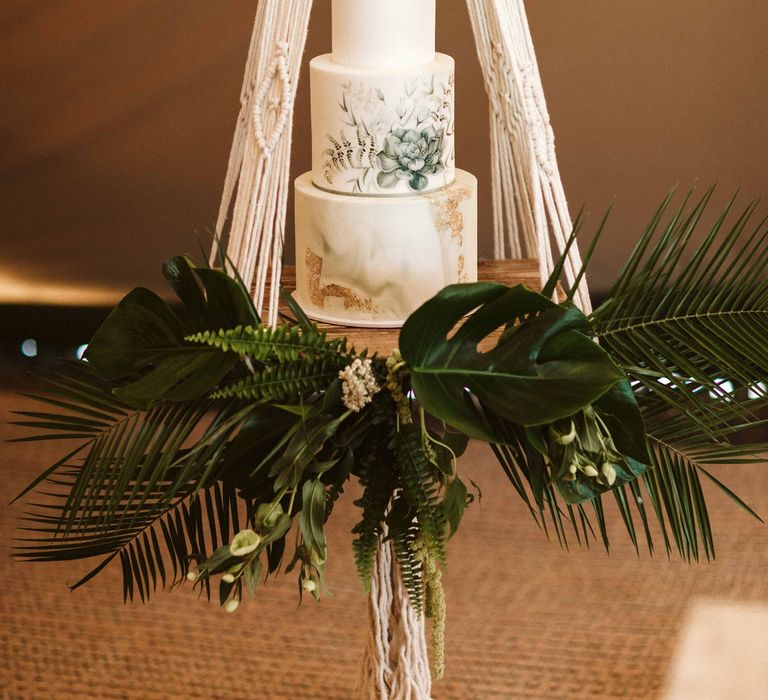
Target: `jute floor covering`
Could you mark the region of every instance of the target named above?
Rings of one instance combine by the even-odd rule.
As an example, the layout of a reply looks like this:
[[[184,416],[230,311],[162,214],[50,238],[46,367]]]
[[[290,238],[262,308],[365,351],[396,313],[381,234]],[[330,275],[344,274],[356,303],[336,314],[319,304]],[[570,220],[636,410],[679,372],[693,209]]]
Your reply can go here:
[[[18,432],[7,423],[9,409],[19,407],[19,399],[0,394],[0,503],[0,692],[4,698],[66,700],[72,698],[119,699],[214,698],[355,699],[354,683],[364,636],[366,599],[355,576],[349,534],[356,515],[350,490],[336,509],[329,533],[331,598],[297,607],[293,577],[272,581],[232,616],[220,611],[217,605],[198,600],[190,588],[156,596],[148,606],[122,604],[119,569],[112,567],[83,589],[70,593],[65,586],[83,566],[16,564],[10,558],[10,544],[20,507],[5,505],[43,467],[53,462],[59,451],[48,444],[9,445],[4,441]],[[708,489],[719,550],[717,563],[690,566],[662,555],[638,557],[617,526],[611,556],[600,550],[564,552],[537,530],[485,446],[473,445],[463,460],[462,472],[482,485],[483,503],[472,506],[449,550],[447,656],[447,677],[435,687],[435,699],[642,699],[659,697],[686,608],[693,597],[715,597],[768,602],[768,528],[749,518],[723,496]],[[761,513],[768,514],[768,470],[733,467],[718,472]]]

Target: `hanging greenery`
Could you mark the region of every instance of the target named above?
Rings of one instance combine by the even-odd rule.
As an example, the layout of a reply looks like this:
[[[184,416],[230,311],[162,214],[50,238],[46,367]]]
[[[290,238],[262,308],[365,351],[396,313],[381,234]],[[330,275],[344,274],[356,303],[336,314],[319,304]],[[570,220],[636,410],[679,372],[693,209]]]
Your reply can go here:
[[[766,226],[749,227],[754,205],[726,227],[728,208],[702,238],[697,235],[710,191],[699,202],[670,211],[671,195],[659,208],[604,303],[587,317],[570,300],[551,301],[562,269],[558,267],[541,294],[523,286],[483,283],[449,286],[415,312],[401,330],[399,353],[383,358],[326,336],[286,294],[288,314],[275,329],[262,324],[242,281],[219,270],[195,267],[186,257],[169,259],[163,272],[182,305],[172,308],[151,291],[136,288],[119,303],[88,346],[86,360],[43,375],[47,390],[34,397],[51,408],[21,413],[18,423],[35,431],[23,440],[73,440],[77,445],[42,473],[20,496],[44,486],[53,501],[30,504],[17,557],[34,562],[102,557],[94,569],[72,586],[80,587],[117,557],[122,565],[124,598],[146,600],[154,591],[189,580],[208,594],[216,581],[221,605],[231,611],[270,574],[295,571],[299,594],[319,598],[325,588],[326,522],[350,478],[363,486],[353,548],[363,587],[369,589],[377,545],[384,535],[393,542],[402,580],[416,609],[436,618],[440,639],[444,612],[439,566],[445,563],[446,542],[458,529],[474,487],[463,482],[457,462],[470,438],[486,441],[536,521],[565,545],[571,536],[585,545],[596,539],[609,546],[604,500],[615,501],[631,541],[655,549],[650,520],[656,519],[667,554],[675,549],[686,559],[714,556],[714,541],[700,478],[710,479],[749,512],[756,515],[711,472],[719,463],[762,462],[766,446],[743,441],[742,434],[763,422],[768,374],[768,299]]]

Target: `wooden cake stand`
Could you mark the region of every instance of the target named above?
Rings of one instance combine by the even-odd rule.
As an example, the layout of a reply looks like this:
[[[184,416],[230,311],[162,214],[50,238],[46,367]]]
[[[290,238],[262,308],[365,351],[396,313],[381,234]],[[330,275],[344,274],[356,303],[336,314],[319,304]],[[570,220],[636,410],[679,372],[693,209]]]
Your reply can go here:
[[[535,290],[541,289],[538,259],[525,259],[523,260],[483,260],[478,264],[478,280],[498,282],[510,286],[524,284]],[[378,329],[341,326],[319,323],[319,327],[328,332],[328,337],[345,337],[358,349],[367,348],[371,354],[375,352],[387,355],[397,348],[400,328]],[[282,284],[286,290],[292,292],[295,288],[295,266],[285,266],[282,273]]]

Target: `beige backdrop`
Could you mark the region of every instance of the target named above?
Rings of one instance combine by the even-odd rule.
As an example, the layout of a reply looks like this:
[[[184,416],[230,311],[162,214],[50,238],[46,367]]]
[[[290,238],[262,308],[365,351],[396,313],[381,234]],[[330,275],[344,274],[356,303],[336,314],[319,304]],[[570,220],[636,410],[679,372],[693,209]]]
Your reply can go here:
[[[0,301],[107,302],[137,282],[160,287],[159,264],[166,255],[198,249],[193,231],[206,229],[214,219],[238,103],[239,89],[256,0],[4,0],[0,5],[0,139]],[[593,288],[604,290],[659,200],[672,185],[721,181],[720,200],[741,184],[745,197],[766,192],[768,54],[765,50],[768,3],[758,0],[528,0],[530,19],[557,139],[561,167],[572,210],[586,202],[595,218],[615,199],[614,215],[592,271]],[[457,59],[459,163],[479,176],[481,184],[481,251],[489,253],[487,108],[464,3],[459,0],[439,0],[438,48]],[[309,168],[309,119],[306,80],[299,95],[294,163],[297,174]],[[307,54],[311,56],[330,50],[329,0],[317,0]]]

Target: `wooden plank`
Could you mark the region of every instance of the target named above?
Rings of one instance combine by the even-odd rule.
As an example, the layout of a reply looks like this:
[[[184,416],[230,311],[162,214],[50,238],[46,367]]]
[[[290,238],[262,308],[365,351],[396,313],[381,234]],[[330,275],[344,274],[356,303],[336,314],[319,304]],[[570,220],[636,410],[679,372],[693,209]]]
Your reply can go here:
[[[478,280],[483,281],[496,281],[510,286],[524,284],[534,289],[540,289],[538,261],[534,259],[524,260],[481,260],[478,267]],[[397,348],[400,329],[376,329],[336,326],[320,322],[319,327],[328,332],[328,337],[347,337],[356,348],[368,348],[371,353],[376,352],[387,355]],[[282,275],[282,284],[287,291],[295,290],[295,266],[285,266]]]

